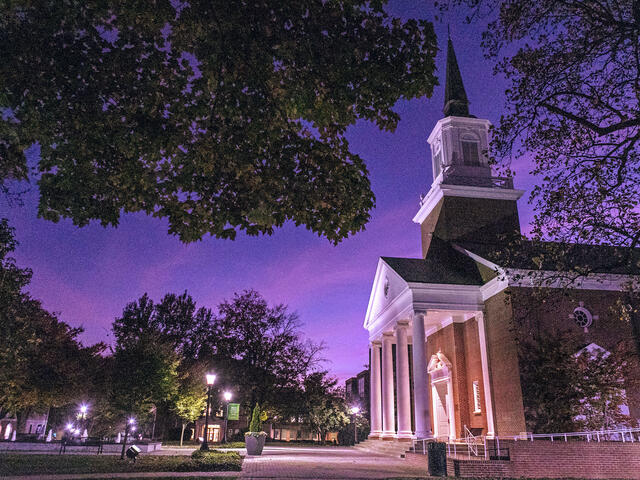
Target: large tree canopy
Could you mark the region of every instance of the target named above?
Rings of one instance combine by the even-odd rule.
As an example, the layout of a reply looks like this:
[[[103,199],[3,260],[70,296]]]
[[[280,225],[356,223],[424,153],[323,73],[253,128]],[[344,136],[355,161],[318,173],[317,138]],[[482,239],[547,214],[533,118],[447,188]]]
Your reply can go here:
[[[638,258],[631,249],[640,245],[640,64],[640,2],[636,0],[617,0],[604,2],[596,0],[542,0],[533,2],[526,0],[459,0],[473,8],[473,14],[490,14],[493,19],[484,35],[486,53],[497,60],[496,72],[505,75],[510,84],[506,94],[506,111],[494,133],[494,153],[508,165],[513,156],[525,156],[533,161],[532,173],[539,179],[532,193],[536,213],[533,232],[537,238],[581,243],[610,244],[625,247],[609,258],[610,266],[636,273]]]
[[[232,239],[240,229],[251,235],[270,233],[288,219],[336,242],[365,227],[374,200],[363,159],[350,151],[344,130],[358,119],[370,120],[383,129],[395,129],[399,116],[391,109],[398,99],[430,95],[436,82],[433,72],[436,42],[431,23],[420,20],[401,21],[384,13],[384,0],[235,1],[210,0],[141,2],[84,0],[4,1],[0,19],[0,106],[10,109],[7,120],[0,122],[0,174],[4,179],[29,177],[23,152],[36,141],[41,145],[41,159],[34,172],[40,188],[39,216],[55,221],[68,216],[79,226],[95,220],[116,226],[122,212],[142,212],[169,220],[169,231],[188,243],[209,234]]]

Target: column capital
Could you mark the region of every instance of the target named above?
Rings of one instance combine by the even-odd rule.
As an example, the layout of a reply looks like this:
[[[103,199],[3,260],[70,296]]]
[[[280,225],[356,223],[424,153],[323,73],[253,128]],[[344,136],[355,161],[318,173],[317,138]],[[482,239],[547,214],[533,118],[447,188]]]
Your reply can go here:
[[[405,329],[409,327],[409,320],[399,320],[394,327],[394,331],[395,330]]]
[[[394,332],[392,331],[390,332],[383,332],[382,337],[382,341],[388,340],[392,340],[394,336]]]
[[[376,340],[372,340],[370,341],[370,345],[373,347],[377,347],[381,346],[381,340],[377,339]]]
[[[413,316],[426,316],[427,312],[427,310],[425,309],[414,309],[413,312]]]

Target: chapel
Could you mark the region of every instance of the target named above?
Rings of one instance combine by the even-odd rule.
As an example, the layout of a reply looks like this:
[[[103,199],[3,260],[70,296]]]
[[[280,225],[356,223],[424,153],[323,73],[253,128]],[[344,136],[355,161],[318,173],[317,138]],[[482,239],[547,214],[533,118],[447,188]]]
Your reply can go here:
[[[444,113],[428,137],[433,173],[431,188],[421,200],[413,221],[420,225],[422,252],[421,258],[379,257],[364,325],[370,340],[370,398],[371,438],[397,441],[436,437],[443,440],[461,439],[471,433],[488,437],[518,435],[528,431],[521,372],[526,359],[520,358],[518,338],[558,330],[568,330],[580,346],[608,351],[625,346],[635,352],[633,324],[621,320],[612,307],[622,299],[630,273],[604,264],[601,269],[593,259],[615,256],[616,248],[603,246],[572,245],[567,263],[590,259],[592,272],[572,281],[569,287],[561,282],[564,267],[552,262],[540,265],[541,252],[554,246],[522,240],[517,202],[525,192],[514,187],[513,178],[495,176],[488,158],[490,122],[472,115],[451,39],[448,39]],[[640,389],[629,387],[627,412],[631,419],[640,419]],[[555,301],[540,301],[533,271],[552,277],[543,287]],[[505,255],[505,245],[519,245],[518,254]]]

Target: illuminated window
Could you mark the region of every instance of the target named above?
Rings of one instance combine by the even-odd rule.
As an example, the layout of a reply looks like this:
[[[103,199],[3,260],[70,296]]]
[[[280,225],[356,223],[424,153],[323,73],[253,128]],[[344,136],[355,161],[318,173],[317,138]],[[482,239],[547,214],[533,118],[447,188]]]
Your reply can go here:
[[[480,394],[479,381],[475,380],[477,381],[473,381],[473,393],[474,409],[474,413],[480,413],[481,411],[481,401]]]

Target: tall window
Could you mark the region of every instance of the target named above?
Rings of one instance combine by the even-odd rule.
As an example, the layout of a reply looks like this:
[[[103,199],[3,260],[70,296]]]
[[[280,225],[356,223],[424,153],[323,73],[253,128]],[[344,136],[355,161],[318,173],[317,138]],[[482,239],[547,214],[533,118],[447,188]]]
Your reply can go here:
[[[360,377],[358,380],[358,393],[359,397],[364,397],[365,383],[365,379],[364,377]]]
[[[466,165],[475,166],[480,164],[478,148],[478,142],[471,140],[462,140],[461,145],[462,143],[463,163]]]
[[[480,413],[481,411],[481,404],[480,391],[479,382],[480,381],[477,380],[473,381],[473,393],[474,409],[474,413]]]

